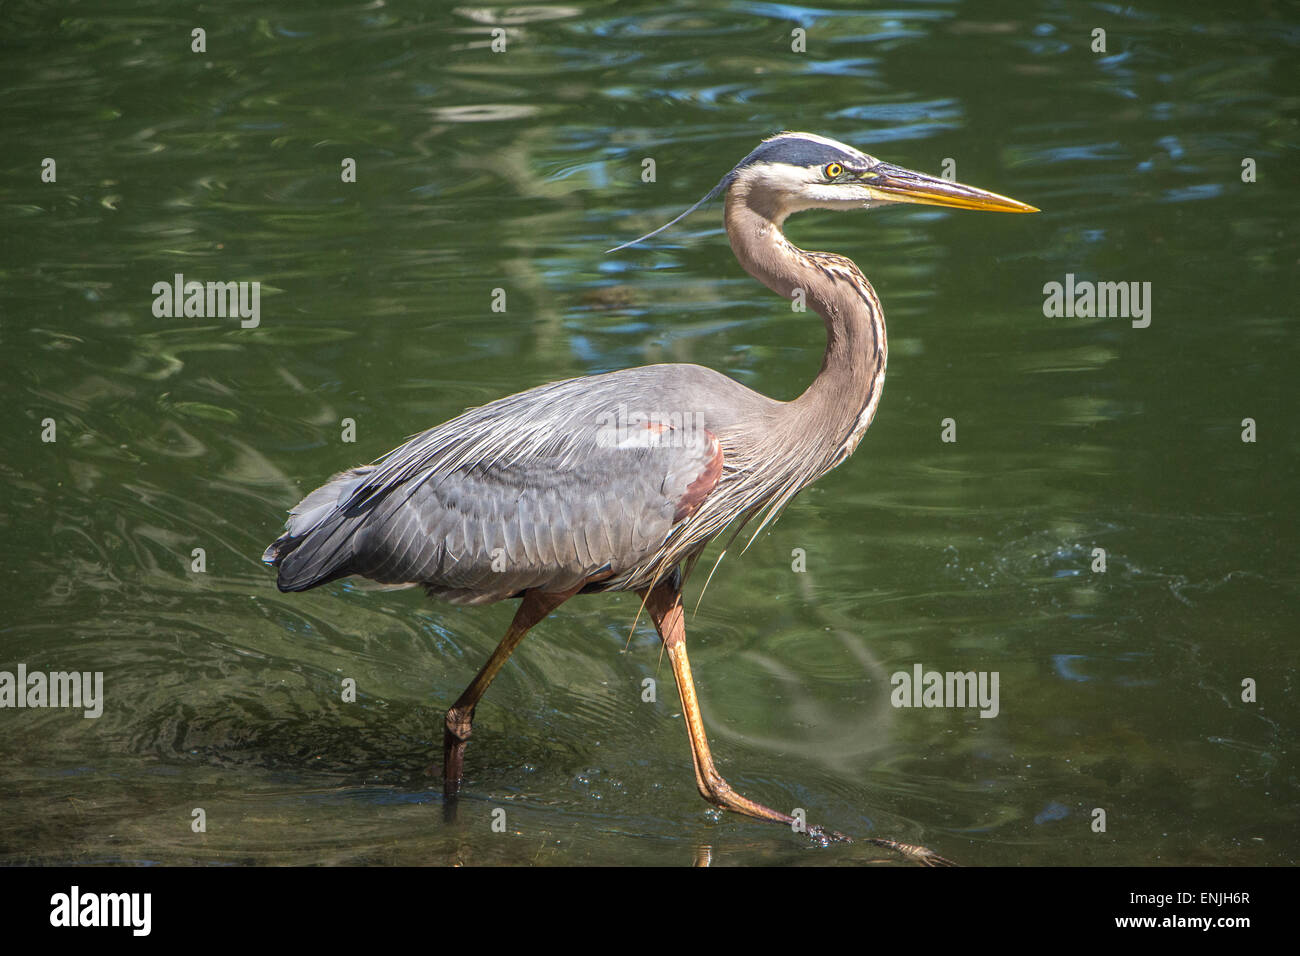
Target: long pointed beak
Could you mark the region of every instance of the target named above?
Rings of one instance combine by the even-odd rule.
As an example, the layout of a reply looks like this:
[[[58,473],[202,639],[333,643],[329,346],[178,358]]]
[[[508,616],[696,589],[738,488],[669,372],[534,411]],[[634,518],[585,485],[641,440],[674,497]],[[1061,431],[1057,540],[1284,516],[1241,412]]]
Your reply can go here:
[[[863,176],[862,184],[878,196],[874,197],[882,201],[901,202],[988,211],[1023,213],[1039,212],[1038,208],[1001,195],[888,164],[883,162]]]

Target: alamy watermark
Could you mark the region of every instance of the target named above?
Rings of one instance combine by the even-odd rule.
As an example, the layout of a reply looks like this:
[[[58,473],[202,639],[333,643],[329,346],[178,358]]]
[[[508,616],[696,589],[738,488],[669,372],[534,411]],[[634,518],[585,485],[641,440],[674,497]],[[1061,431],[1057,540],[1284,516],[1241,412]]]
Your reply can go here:
[[[64,708],[83,709],[85,719],[99,718],[103,711],[103,672],[28,672],[25,664],[19,664],[16,672],[0,671],[0,708]]]
[[[596,418],[596,438],[598,447],[606,448],[680,447],[687,448],[703,447],[711,438],[705,427],[703,413],[689,411],[649,412],[629,411],[627,404],[620,404],[616,410],[603,413]]]
[[[1095,282],[1084,280],[1076,282],[1074,274],[1067,273],[1064,283],[1052,281],[1043,286],[1044,301],[1042,314],[1049,318],[1073,317],[1086,318],[1131,318],[1133,328],[1147,328],[1151,322],[1151,282]]]
[[[891,704],[896,708],[918,707],[980,708],[980,718],[996,718],[1000,710],[999,695],[999,672],[976,671],[952,672],[924,671],[922,664],[916,662],[911,673],[904,671],[895,672],[890,678],[894,689],[891,693]]]
[[[183,273],[176,273],[171,283],[164,281],[155,282],[151,290],[155,297],[152,308],[154,316],[160,318],[182,317],[211,318],[239,317],[241,328],[256,328],[260,323],[260,281],[214,282],[185,281]]]
[[[147,892],[117,893],[102,893],[82,892],[79,886],[72,885],[69,893],[57,893],[51,896],[50,926],[65,928],[90,927],[130,927],[134,936],[148,936],[151,931],[151,912],[152,894]]]

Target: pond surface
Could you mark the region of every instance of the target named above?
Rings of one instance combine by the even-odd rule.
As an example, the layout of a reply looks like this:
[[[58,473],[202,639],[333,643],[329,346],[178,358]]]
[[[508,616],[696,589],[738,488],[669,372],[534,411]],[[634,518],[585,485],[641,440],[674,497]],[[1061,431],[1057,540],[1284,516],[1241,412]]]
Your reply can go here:
[[[1286,3],[903,2],[861,13],[754,1],[694,5],[636,2],[480,7],[418,2],[205,5],[198,19],[162,1],[5,4],[0,90],[4,126],[0,324],[7,410],[0,431],[0,670],[103,672],[103,715],[56,709],[0,709],[0,863],[856,864],[894,859],[866,845],[818,847],[784,830],[711,811],[696,794],[680,707],[656,637],[628,594],[574,599],[532,633],[480,706],[458,816],[446,819],[438,773],[442,715],[504,633],[514,605],[464,609],[344,582],[282,595],[259,558],[292,504],[336,470],[367,461],[465,408],[550,380],[663,361],[703,363],[782,400],[796,396],[820,368],[823,328],[744,275],[728,249],[716,203],[641,247],[603,253],[687,207],[764,136],[792,127],[840,138],[888,161],[997,191],[1041,207],[1038,216],[999,216],[912,206],[856,214],[808,213],[788,225],[795,242],[852,256],[877,286],[890,324],[891,372],[875,422],[854,457],[804,493],[744,554],[729,552],[687,628],[693,665],[718,767],[742,793],[840,830],[922,843],[965,864],[1295,864],[1297,683],[1296,160],[1300,19]],[[260,321],[155,315],[153,286],[179,273],[200,281],[260,281]],[[891,707],[891,675],[924,670],[997,672],[1000,710]],[[1147,318],[1044,315],[1045,284],[1073,281],[1150,283]],[[192,28],[205,28],[206,53],[191,52]]]

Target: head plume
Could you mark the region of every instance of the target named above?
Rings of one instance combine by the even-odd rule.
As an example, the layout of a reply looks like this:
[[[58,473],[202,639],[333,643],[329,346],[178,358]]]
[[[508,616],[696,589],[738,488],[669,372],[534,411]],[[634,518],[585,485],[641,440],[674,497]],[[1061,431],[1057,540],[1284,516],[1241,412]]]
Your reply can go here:
[[[699,200],[670,221],[646,234],[607,250],[612,253],[637,244],[662,232],[688,216],[701,206],[725,192],[743,170],[752,165],[763,163],[779,163],[802,166],[812,166],[835,162],[856,166],[871,163],[870,158],[850,146],[815,134],[799,132],[783,132],[764,140],[745,157]]]

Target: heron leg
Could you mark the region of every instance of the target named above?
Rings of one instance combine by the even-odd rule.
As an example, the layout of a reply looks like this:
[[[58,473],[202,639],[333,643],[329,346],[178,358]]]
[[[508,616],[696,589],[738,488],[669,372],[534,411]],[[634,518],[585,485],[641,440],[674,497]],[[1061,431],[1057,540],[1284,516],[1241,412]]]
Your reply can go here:
[[[445,719],[444,746],[444,795],[449,798],[457,796],[463,773],[464,751],[472,730],[472,724],[476,707],[497,674],[530,629],[575,593],[575,590],[557,593],[545,593],[534,590],[526,591],[505,636],[470,684],[447,712]]]
[[[697,788],[706,801],[720,808],[764,820],[793,826],[795,818],[749,799],[736,792],[718,772],[713,762],[702,719],[685,644],[684,614],[679,583],[675,574],[672,579],[660,583],[647,594],[641,591],[672,665],[691,745]],[[878,838],[869,838],[863,842],[894,850],[925,865],[948,866],[954,864],[924,847]],[[809,836],[830,842],[854,842],[851,837],[812,825],[806,829]]]

